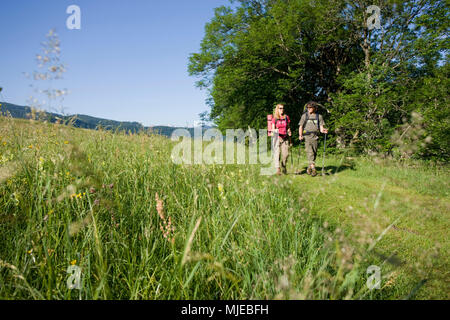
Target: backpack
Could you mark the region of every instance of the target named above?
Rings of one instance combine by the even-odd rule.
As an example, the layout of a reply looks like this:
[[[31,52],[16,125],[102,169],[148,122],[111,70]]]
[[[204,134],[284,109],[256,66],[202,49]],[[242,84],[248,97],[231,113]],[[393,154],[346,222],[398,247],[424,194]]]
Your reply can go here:
[[[286,121],[285,132],[282,131],[278,133],[281,135],[283,135],[283,136],[288,134],[288,128],[290,121],[289,116],[286,115],[285,119],[277,119],[275,123],[275,128],[277,128],[277,125],[278,121]],[[273,116],[274,115],[270,114],[268,115],[267,116],[268,133],[268,137],[272,135],[272,126]]]
[[[316,112],[316,118],[318,130],[320,133],[320,116],[318,112]],[[306,124],[309,120],[310,119],[309,116],[309,112],[307,111],[303,113],[305,114],[303,115],[306,115],[305,125],[306,127]],[[310,134],[311,132],[304,131],[305,134]]]
[[[273,116],[274,115],[270,114],[268,115],[267,116],[267,126],[268,136],[271,136],[272,134],[272,122]]]

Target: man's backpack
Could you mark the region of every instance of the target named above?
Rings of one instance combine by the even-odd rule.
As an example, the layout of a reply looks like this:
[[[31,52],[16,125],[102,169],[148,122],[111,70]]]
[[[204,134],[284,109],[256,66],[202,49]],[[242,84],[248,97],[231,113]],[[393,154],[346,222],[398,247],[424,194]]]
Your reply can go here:
[[[320,116],[318,112],[316,112],[316,118],[318,130],[320,133]],[[309,117],[309,113],[310,112],[306,111],[305,110],[304,115],[306,115],[306,118],[304,126],[306,127],[306,125],[310,118]],[[304,131],[306,134],[310,134],[312,132],[308,132],[304,130]]]

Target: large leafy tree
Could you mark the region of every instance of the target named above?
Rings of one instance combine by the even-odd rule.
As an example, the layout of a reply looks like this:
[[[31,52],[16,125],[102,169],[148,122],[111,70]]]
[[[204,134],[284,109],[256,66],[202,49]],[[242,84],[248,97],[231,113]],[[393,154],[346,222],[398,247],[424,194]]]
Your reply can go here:
[[[394,1],[386,1],[378,3],[382,13],[382,30],[373,30],[369,32],[367,28],[358,28],[359,23],[353,23],[354,34],[360,37],[360,44],[364,54],[364,60],[357,69],[339,79],[341,86],[333,96],[333,108],[336,115],[335,126],[338,143],[344,146],[352,142],[361,151],[380,151],[390,153],[393,147],[390,137],[401,123],[408,120],[413,111],[425,111],[428,107],[418,106],[418,99],[424,101],[418,94],[419,88],[433,91],[432,88],[424,89],[423,77],[435,77],[440,72],[439,64],[445,64],[445,54],[448,47],[448,11],[443,1],[431,1],[419,0],[406,2]],[[360,2],[355,2],[355,9]]]
[[[295,121],[299,120],[304,104],[313,98],[326,100],[331,92],[337,89],[336,77],[361,58],[361,50],[348,31],[342,28],[343,23],[339,13],[346,6],[340,1],[240,1],[240,6],[233,10],[225,7],[216,9],[215,16],[206,27],[206,33],[201,45],[201,52],[190,56],[189,73],[201,77],[198,86],[208,88],[210,93],[211,117],[223,129],[231,127],[264,127],[265,115],[271,112],[276,101],[285,101],[289,112]]]
[[[221,129],[252,126],[260,129],[265,126],[265,115],[271,112],[276,101],[286,101],[288,114],[297,122],[307,101],[313,99],[323,104],[329,112],[326,117],[334,132],[337,146],[355,145],[359,151],[379,151],[390,152],[393,146],[389,137],[415,109],[422,109],[417,101],[423,101],[424,95],[419,96],[419,87],[426,85],[423,79],[437,77],[446,61],[445,54],[448,43],[448,10],[443,0],[381,1],[351,0],[347,1],[325,0],[234,0],[235,8],[223,7],[216,9],[215,15],[207,25],[199,53],[190,55],[189,71],[191,75],[199,77],[198,86],[209,90],[211,111],[210,116]],[[381,29],[368,30],[367,22],[371,13],[366,11],[370,5],[377,5],[381,10]]]

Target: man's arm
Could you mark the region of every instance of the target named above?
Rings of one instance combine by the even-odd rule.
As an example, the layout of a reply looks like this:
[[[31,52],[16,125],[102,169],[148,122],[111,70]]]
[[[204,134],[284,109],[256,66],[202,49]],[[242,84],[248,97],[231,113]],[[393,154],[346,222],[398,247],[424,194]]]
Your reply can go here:
[[[327,134],[328,133],[328,129],[326,129],[324,128],[325,122],[324,124],[323,118],[324,117],[320,116],[320,132],[324,134]]]
[[[302,115],[301,119],[299,123],[299,140],[303,140],[303,132],[304,126],[306,119],[305,115]]]

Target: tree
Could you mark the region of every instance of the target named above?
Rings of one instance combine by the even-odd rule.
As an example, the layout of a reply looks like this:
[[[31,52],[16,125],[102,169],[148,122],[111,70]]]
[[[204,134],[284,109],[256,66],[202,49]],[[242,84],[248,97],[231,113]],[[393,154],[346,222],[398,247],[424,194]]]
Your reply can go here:
[[[434,77],[439,64],[443,64],[443,58],[448,47],[448,10],[443,0],[413,0],[405,2],[394,0],[371,1],[361,0],[340,1],[330,0],[239,0],[237,8],[221,7],[216,9],[215,15],[207,25],[199,53],[190,55],[189,74],[200,78],[196,85],[208,89],[211,117],[221,129],[243,127],[265,128],[265,114],[271,113],[275,102],[282,100],[287,102],[287,111],[294,123],[298,122],[305,103],[310,100],[315,100],[324,105],[331,114],[325,115],[327,123],[336,134],[331,143],[346,146],[351,143],[359,152],[378,152],[391,153],[392,147],[390,136],[417,109],[416,90],[427,76]],[[369,16],[365,9],[375,3],[381,10],[381,29],[368,30],[366,22]]]
[[[206,33],[201,45],[201,52],[190,55],[189,74],[202,77],[197,86],[208,88],[210,95],[211,117],[221,129],[251,126],[262,129],[265,125],[265,115],[271,112],[276,101],[283,100],[287,102],[287,111],[297,123],[305,103],[314,98],[320,101],[326,101],[331,91],[336,90],[336,77],[362,54],[356,49],[357,43],[352,44],[347,31],[339,26],[338,12],[344,5],[339,1],[316,1],[315,7],[308,1],[240,1],[241,6],[234,10],[224,7],[216,9],[215,16],[206,27]],[[332,33],[339,28],[337,34]]]

